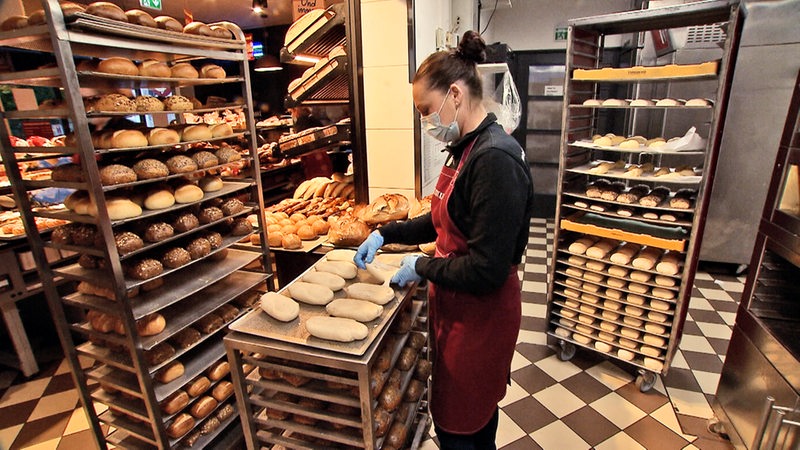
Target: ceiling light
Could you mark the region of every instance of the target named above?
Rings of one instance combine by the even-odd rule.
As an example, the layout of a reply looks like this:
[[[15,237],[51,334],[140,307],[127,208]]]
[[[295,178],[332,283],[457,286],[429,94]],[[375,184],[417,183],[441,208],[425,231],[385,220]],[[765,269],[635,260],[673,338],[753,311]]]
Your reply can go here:
[[[252,4],[252,8],[253,12],[262,16],[266,16],[267,14],[268,3],[267,0],[253,0]]]
[[[302,55],[295,55],[294,58],[297,61],[305,62],[315,64],[321,59],[318,57],[308,56],[304,55],[300,54]]]
[[[259,72],[279,71],[283,69],[278,58],[273,55],[266,54],[257,60],[256,61],[254,67],[254,71]]]

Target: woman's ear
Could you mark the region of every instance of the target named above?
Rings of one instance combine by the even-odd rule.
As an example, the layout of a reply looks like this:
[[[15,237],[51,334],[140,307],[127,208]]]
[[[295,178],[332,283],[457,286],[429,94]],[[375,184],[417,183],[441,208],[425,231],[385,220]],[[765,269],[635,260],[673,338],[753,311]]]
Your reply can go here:
[[[460,86],[456,83],[452,83],[449,87],[450,91],[450,94],[454,101],[454,105],[459,108],[464,100],[464,93]]]

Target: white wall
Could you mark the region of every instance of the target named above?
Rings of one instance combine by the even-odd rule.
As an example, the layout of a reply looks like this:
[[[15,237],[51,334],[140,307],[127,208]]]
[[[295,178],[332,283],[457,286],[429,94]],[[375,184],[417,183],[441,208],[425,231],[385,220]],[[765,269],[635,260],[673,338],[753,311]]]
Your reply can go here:
[[[631,0],[512,0],[512,8],[498,8],[483,36],[487,43],[501,42],[508,44],[514,51],[532,50],[566,49],[566,41],[555,41],[554,35],[555,27],[566,27],[569,19],[629,10]],[[481,30],[485,27],[492,11],[484,9],[481,13]],[[495,3],[491,0],[483,0],[484,8]]]

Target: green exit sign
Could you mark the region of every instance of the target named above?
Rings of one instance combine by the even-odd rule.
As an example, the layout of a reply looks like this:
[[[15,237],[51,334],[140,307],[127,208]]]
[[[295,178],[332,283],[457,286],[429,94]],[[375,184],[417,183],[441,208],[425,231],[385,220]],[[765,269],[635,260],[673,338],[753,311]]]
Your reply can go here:
[[[566,27],[556,27],[555,30],[555,40],[558,41],[567,40],[568,32],[568,28]]]
[[[147,8],[159,10],[163,9],[162,8],[162,0],[139,0],[140,6]]]

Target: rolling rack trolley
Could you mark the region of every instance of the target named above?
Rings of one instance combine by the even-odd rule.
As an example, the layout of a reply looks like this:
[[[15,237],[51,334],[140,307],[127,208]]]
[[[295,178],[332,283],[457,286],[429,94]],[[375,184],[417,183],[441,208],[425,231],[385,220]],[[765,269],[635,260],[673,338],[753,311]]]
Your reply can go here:
[[[548,340],[559,347],[561,360],[571,360],[578,347],[595,351],[637,369],[636,385],[643,392],[653,387],[657,374],[666,374],[679,344],[691,294],[717,158],[740,26],[739,5],[730,1],[705,1],[688,4],[576,19],[569,21],[558,194],[553,254],[548,283]],[[724,41],[711,58],[674,65],[671,53],[657,57],[653,66],[611,67],[602,58],[604,48],[629,36],[641,46],[647,34],[661,35],[671,28],[712,28],[724,34]],[[654,102],[699,83],[714,83],[714,97],[703,103]],[[693,138],[691,132],[670,130],[671,122],[687,122],[698,130]],[[610,134],[614,118],[623,120],[625,138]],[[622,93],[623,98],[608,100],[608,92]],[[675,135],[684,137],[676,141],[664,142]]]
[[[60,87],[65,106],[44,110],[4,112],[2,119],[69,119],[74,133],[64,147],[11,148],[6,123],[0,129],[0,149],[42,278],[49,307],[98,447],[107,449],[107,442],[123,448],[204,448],[224,431],[238,426],[222,338],[227,325],[248,311],[251,289],[265,289],[271,266],[267,249],[244,251],[232,247],[254,231],[232,232],[228,225],[263,207],[255,144],[247,49],[243,32],[233,23],[214,24],[229,32],[227,38],[192,35],[116,21],[80,12],[65,16],[56,0],[42,1],[47,23],[0,33],[0,45],[10,51],[20,49],[54,57],[56,67],[0,74],[0,84]],[[238,84],[245,102],[220,108],[202,108],[191,111],[198,114],[220,112],[226,109],[244,111],[245,124],[235,127],[233,135],[203,140],[213,147],[227,141],[242,144],[240,177],[223,180],[220,190],[206,190],[200,199],[160,209],[144,209],[139,216],[111,219],[111,198],[133,196],[185,176],[201,177],[208,169],[222,170],[227,164],[123,184],[103,185],[98,166],[114,162],[130,166],[139,158],[165,158],[202,141],[133,147],[102,148],[90,132],[89,119],[132,115],[128,113],[87,111],[80,93],[85,87],[104,93],[122,89],[169,88],[176,94],[186,93],[192,86]],[[90,67],[77,65],[85,58],[108,58],[116,55],[138,61],[152,59],[170,64],[218,62],[239,72],[223,78],[176,78],[101,73]],[[157,242],[144,242],[138,249],[121,251],[115,235],[125,231],[143,234],[144,227],[157,221],[171,223],[179,216],[234,197],[243,200],[244,206],[223,217],[212,218]],[[79,155],[82,181],[22,180],[17,165],[24,160],[23,152],[53,157]],[[182,266],[168,267],[148,280],[132,277],[130,266],[144,258],[160,259],[172,247],[182,247],[211,232],[219,232],[210,251],[197,253]],[[28,191],[46,187],[62,187],[86,191],[97,209],[93,216],[68,210],[31,210]],[[45,255],[48,249],[75,251],[104,268],[93,269],[77,264],[52,268]],[[71,228],[57,229],[45,236],[37,233],[34,218],[47,217],[68,220]],[[168,114],[175,114],[179,129],[185,122],[181,112],[134,112],[139,118],[168,121]],[[139,324],[157,314],[163,316],[163,328],[156,334],[140,332]],[[79,282],[78,292],[61,297],[53,284],[55,278]],[[87,312],[86,319],[72,319],[65,312],[65,305]],[[177,420],[190,424],[180,433],[170,430]],[[164,406],[183,395],[183,400],[174,409]],[[107,437],[100,423],[117,429]],[[116,325],[110,329],[101,325],[100,316]],[[258,218],[263,242],[267,242],[265,228]],[[252,265],[257,271],[241,270]]]

